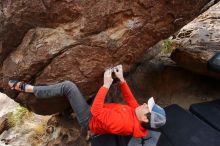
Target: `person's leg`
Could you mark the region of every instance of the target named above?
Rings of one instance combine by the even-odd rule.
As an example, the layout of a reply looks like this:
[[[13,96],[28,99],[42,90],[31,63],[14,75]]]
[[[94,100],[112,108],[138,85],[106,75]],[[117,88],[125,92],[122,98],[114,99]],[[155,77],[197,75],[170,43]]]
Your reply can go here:
[[[91,114],[90,111],[90,107],[87,103],[85,99],[83,97],[77,86],[73,83],[69,81],[64,81],[64,82],[53,85],[45,86],[34,86],[33,91],[35,96],[39,98],[50,98],[59,96],[63,96],[67,97],[73,109],[77,116],[77,119],[80,125],[84,128],[86,128],[88,125]]]
[[[13,89],[20,91],[31,93],[35,93],[34,94],[37,98],[44,99],[52,98],[60,96],[64,96],[67,97],[73,109],[77,116],[77,119],[80,125],[84,128],[86,128],[88,125],[89,120],[91,115],[89,106],[83,97],[77,86],[73,83],[69,81],[65,81],[61,83],[56,84],[47,86],[34,86],[24,83],[16,81],[11,81],[13,80],[9,81],[9,86]]]
[[[128,146],[156,146],[158,142],[159,138],[161,134],[161,133],[156,131],[148,130],[148,136],[141,138],[133,138],[135,137],[131,138],[131,140],[129,142]]]

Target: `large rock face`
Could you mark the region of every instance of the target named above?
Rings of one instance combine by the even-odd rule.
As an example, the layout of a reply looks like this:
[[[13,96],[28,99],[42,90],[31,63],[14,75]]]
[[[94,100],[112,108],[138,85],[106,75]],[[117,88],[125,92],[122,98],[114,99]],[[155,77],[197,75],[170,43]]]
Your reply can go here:
[[[59,98],[53,101],[49,100],[39,101],[33,97],[21,95],[18,96],[6,87],[9,79],[17,79],[39,84],[50,84],[59,82],[65,80],[70,80],[76,83],[80,88],[84,95],[89,95],[95,92],[102,83],[102,77],[104,68],[118,64],[123,64],[125,72],[137,61],[148,48],[160,40],[169,36],[198,15],[204,7],[207,7],[209,0],[175,0],[171,1],[163,0],[154,1],[144,0],[122,1],[110,0],[97,1],[93,0],[89,1],[60,0],[62,1],[46,0],[41,1],[35,0],[1,0],[0,22],[1,21],[0,27],[0,60],[2,64],[1,72],[2,76],[1,85],[6,93],[20,103],[36,113],[41,114],[49,114],[64,110],[68,105],[66,98]]]
[[[207,63],[208,61],[215,53],[216,52],[220,50],[220,43],[219,45],[220,39],[220,2],[217,3],[217,4],[212,7],[193,21],[189,23],[189,24],[182,28],[175,39],[176,43],[182,47],[177,49],[172,53],[171,57],[175,62],[184,68],[200,74],[209,76],[213,77],[217,79],[220,79],[220,74],[212,71],[211,70],[207,68]]]
[[[171,57],[177,64],[186,69],[197,73],[200,74],[216,78],[216,79],[220,79],[220,73],[209,69],[208,65],[207,64],[209,59],[214,55],[218,48],[213,49],[207,48],[208,49],[202,48],[192,48],[194,49],[186,48],[178,48],[172,53]]]

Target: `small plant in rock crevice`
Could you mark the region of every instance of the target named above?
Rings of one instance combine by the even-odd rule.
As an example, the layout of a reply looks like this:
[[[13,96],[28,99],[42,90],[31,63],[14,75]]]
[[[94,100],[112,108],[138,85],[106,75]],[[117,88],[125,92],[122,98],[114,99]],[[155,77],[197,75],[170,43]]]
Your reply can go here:
[[[176,49],[175,48],[176,43],[170,38],[163,40],[162,43],[161,54],[169,54],[174,50],[172,49]]]
[[[17,107],[17,109],[12,113],[8,116],[8,122],[11,127],[13,127],[22,123],[26,115],[27,117],[30,113],[26,108],[19,106],[21,107]]]

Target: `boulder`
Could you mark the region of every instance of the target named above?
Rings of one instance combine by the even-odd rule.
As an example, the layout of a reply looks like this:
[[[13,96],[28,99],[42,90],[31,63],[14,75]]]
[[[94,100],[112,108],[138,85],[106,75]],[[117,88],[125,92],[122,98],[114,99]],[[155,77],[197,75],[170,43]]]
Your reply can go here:
[[[196,48],[190,49],[192,48],[176,48],[172,53],[171,57],[177,64],[186,69],[197,73],[203,75],[212,77],[218,79],[220,79],[220,75],[219,73],[209,69],[207,64],[209,59],[216,53],[217,49],[218,48],[211,50],[213,49]]]
[[[8,130],[10,126],[9,127],[8,118],[7,120],[6,116],[2,117],[0,117],[0,135],[6,130]]]
[[[185,69],[179,66],[167,56],[162,55],[158,55],[153,59],[147,62],[143,62],[137,67],[135,71],[131,71],[131,73],[125,78],[133,94],[140,104],[146,103],[149,98],[153,97],[160,106],[164,107],[173,104],[177,104],[186,109],[189,109],[190,104],[216,100],[214,99],[219,99],[220,90],[219,81],[215,79],[198,74]],[[118,84],[113,84],[106,98],[106,102],[110,102],[123,103],[124,100],[121,96],[121,92]]]
[[[122,1],[111,0],[97,1],[83,1],[63,0],[59,1],[51,0],[42,1],[32,0],[5,0],[1,2],[0,21],[1,21],[0,32],[1,52],[0,57],[2,62],[2,66],[1,70],[2,78],[0,85],[4,88],[4,92],[22,105],[39,114],[50,114],[62,111],[69,105],[65,98],[61,97],[57,101],[46,100],[42,101],[36,100],[33,96],[14,93],[8,87],[7,83],[9,79],[16,79],[25,81],[34,84],[53,84],[65,80],[70,80],[76,83],[85,96],[95,93],[102,84],[102,80],[103,72],[105,68],[119,64],[123,64],[126,73],[137,60],[141,58],[146,50],[162,39],[166,38],[186,24],[201,13],[205,9],[210,6],[209,0],[201,0],[167,1],[163,0],[155,1],[144,0]]]
[[[220,74],[212,71],[207,68],[207,63],[208,61],[215,53],[216,52],[220,50],[220,32],[219,34],[220,28],[220,2],[218,2],[218,3],[211,7],[211,8],[194,20],[187,25],[182,28],[174,40],[177,46],[180,46],[172,53],[171,57],[177,64],[184,68],[197,73],[200,74],[205,75],[216,78],[216,79],[220,79]]]

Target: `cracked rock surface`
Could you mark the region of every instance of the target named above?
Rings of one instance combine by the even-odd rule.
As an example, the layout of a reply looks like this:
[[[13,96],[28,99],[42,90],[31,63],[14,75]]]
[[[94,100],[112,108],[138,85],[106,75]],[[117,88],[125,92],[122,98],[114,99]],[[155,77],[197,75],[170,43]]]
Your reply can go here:
[[[186,69],[197,73],[200,74],[212,77],[218,79],[220,79],[220,74],[217,72],[212,71],[207,67],[207,63],[210,58],[218,51],[220,51],[220,43],[219,45],[220,39],[220,2],[219,2],[213,6],[208,10],[190,23],[181,29],[176,38],[175,39],[176,43],[181,47],[177,49],[172,53],[171,57],[177,64]]]
[[[209,0],[175,0],[171,1],[161,0],[154,1],[144,0],[120,1],[116,0],[106,0],[98,1],[92,0],[88,1],[68,0],[62,0],[58,1],[54,0],[0,0],[0,46],[1,76],[0,84],[6,94],[24,106],[38,114],[46,115],[62,111],[69,106],[65,98],[59,97],[55,100],[39,100],[31,95],[15,93],[8,88],[7,83],[9,79],[16,79],[25,81],[34,84],[51,84],[60,82],[64,80],[70,80],[75,82],[85,96],[95,93],[102,84],[102,80],[103,72],[105,68],[119,64],[123,64],[124,70],[126,73],[132,66],[144,53],[147,49],[155,44],[162,39],[166,38],[186,24],[201,13],[203,9],[207,7]]]

